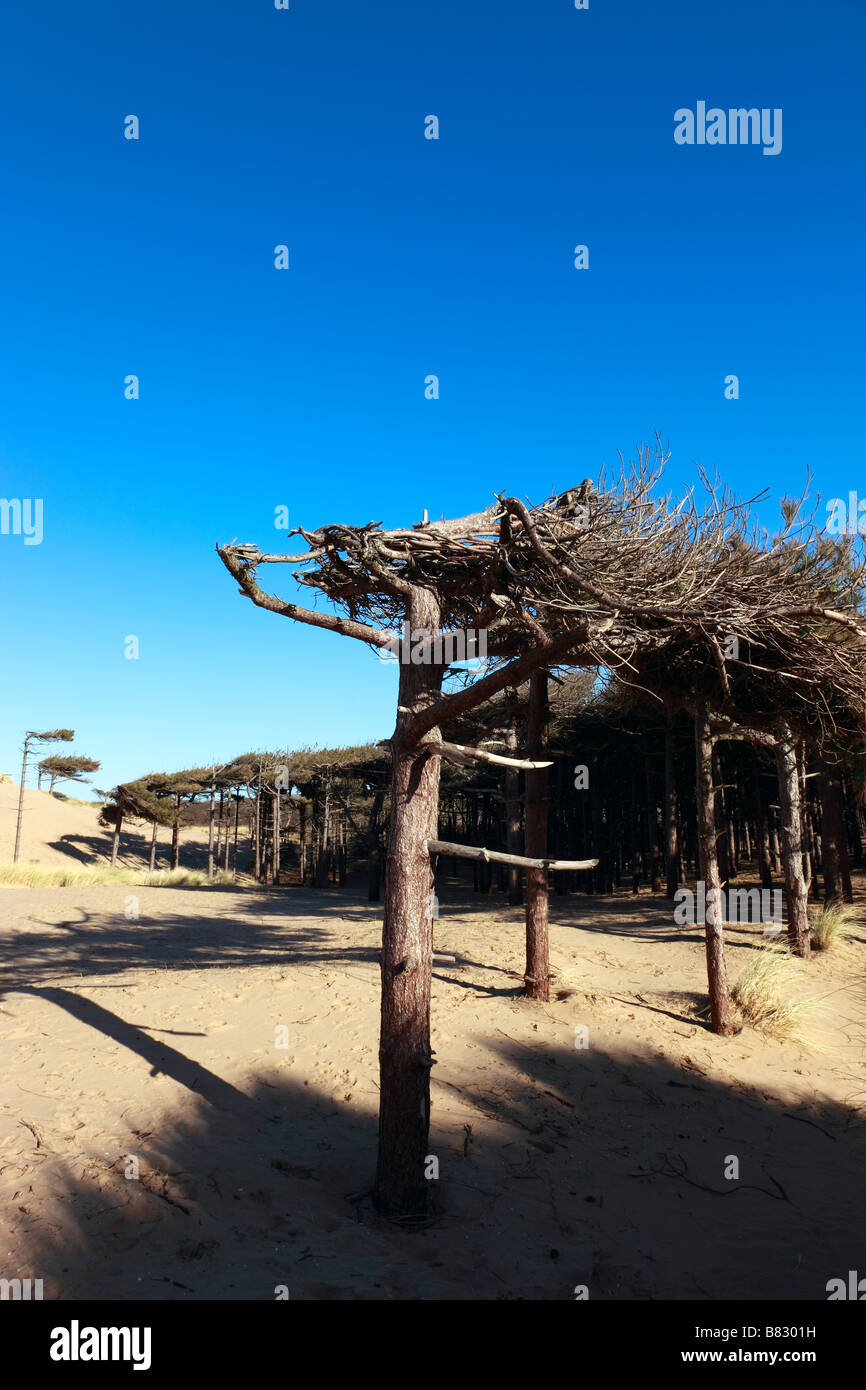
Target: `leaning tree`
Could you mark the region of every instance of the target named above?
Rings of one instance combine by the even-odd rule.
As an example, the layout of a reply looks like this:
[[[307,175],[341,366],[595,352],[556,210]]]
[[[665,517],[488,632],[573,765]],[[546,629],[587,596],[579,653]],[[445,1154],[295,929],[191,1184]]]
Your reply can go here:
[[[71,742],[74,738],[74,731],[69,729],[61,728],[42,732],[27,731],[24,738],[22,767],[17,810],[16,833],[13,856],[13,862],[17,862],[19,857],[24,805],[24,794],[27,770],[27,765],[33,743]]]
[[[55,785],[59,781],[87,782],[87,778],[82,774],[99,770],[101,763],[97,760],[81,755],[72,754],[67,756],[50,755],[37,763],[38,773],[37,787],[40,788],[43,777],[49,778],[49,794],[53,794]]]
[[[396,727],[388,743],[393,763],[381,972],[379,1152],[374,1197],[379,1210],[396,1217],[421,1216],[427,1211],[429,1186],[423,1177],[429,1127],[433,879],[431,857],[440,852],[515,862],[514,856],[438,841],[439,760],[515,763],[537,773],[546,758],[512,759],[442,739],[442,727],[504,691],[529,681],[531,694],[526,743],[536,752],[542,747],[546,672],[561,663],[636,672],[650,656],[658,672],[668,652],[702,646],[695,688],[689,696],[695,718],[702,868],[708,881],[707,956],[714,1029],[729,1032],[721,923],[712,907],[718,892],[711,785],[712,715],[718,714],[702,685],[710,668],[727,681],[719,635],[733,632],[744,640],[765,638],[779,657],[796,641],[822,659],[845,630],[859,647],[863,632],[849,605],[833,601],[833,584],[814,583],[814,567],[778,543],[762,548],[748,532],[749,504],[736,502],[704,477],[708,501],[700,510],[691,491],[679,504],[654,492],[668,456],[658,446],[654,458],[648,449],[609,486],[586,483],[535,507],[502,493],[488,510],[460,519],[383,532],[378,523],[298,529],[309,549],[300,555],[267,555],[250,543],[216,548],[243,595],[273,613],[400,653]],[[517,859],[527,871],[527,993],[547,998],[547,869],[585,867],[589,861],[556,861],[541,853]],[[308,609],[269,593],[257,582],[260,565],[293,564],[295,580],[324,594],[344,615]],[[454,653],[470,653],[469,635],[484,632],[490,670],[454,688]],[[544,788],[530,782],[527,824],[530,845],[544,842]],[[658,685],[669,692],[672,678],[667,673]]]
[[[419,523],[411,528],[383,532],[378,523],[297,529],[310,548],[300,555],[267,555],[251,544],[218,546],[218,554],[246,597],[265,610],[381,648],[400,649],[396,727],[388,743],[393,763],[381,971],[379,1154],[374,1195],[377,1208],[393,1216],[418,1216],[427,1211],[429,1186],[423,1178],[429,1126],[433,878],[431,858],[443,847],[437,836],[440,757],[505,762],[509,759],[442,740],[441,726],[503,691],[563,662],[593,667],[627,661],[643,645],[663,645],[680,626],[683,604],[700,613],[713,575],[701,572],[703,519],[653,495],[666,455],[647,452],[609,488],[585,484],[535,508],[503,495],[486,511],[452,521]],[[527,895],[528,961],[546,961],[546,870],[557,862],[539,854],[517,860],[527,871]],[[298,582],[324,593],[343,614],[308,609],[263,590],[257,579],[260,565],[291,564]],[[490,670],[453,688],[454,653],[471,654],[470,635],[485,633]],[[547,976],[528,966],[528,993],[547,998]],[[538,707],[532,739],[541,733],[543,681],[534,681]],[[446,852],[473,855],[467,846],[448,846]],[[587,861],[564,861],[562,868],[585,867]],[[499,858],[479,846],[473,853]]]

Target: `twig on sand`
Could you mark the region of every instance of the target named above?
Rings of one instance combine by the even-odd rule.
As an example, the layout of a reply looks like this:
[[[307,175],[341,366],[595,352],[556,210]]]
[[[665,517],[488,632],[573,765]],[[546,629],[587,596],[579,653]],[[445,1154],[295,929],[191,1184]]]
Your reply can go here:
[[[837,1136],[832,1134],[814,1121],[806,1117],[797,1115],[790,1112],[783,1112],[784,1116],[798,1121],[804,1123],[808,1124],[817,1129],[829,1139],[836,1142]]]
[[[757,1185],[738,1182],[725,1189],[720,1189],[710,1186],[688,1176],[688,1165],[682,1155],[665,1153],[663,1165],[659,1168],[645,1172],[630,1173],[626,1176],[640,1178],[664,1176],[680,1179],[691,1186],[714,1195],[726,1196],[747,1190],[755,1190],[775,1200],[782,1200],[794,1205],[782,1186],[771,1174],[765,1174],[778,1190],[777,1194]]]

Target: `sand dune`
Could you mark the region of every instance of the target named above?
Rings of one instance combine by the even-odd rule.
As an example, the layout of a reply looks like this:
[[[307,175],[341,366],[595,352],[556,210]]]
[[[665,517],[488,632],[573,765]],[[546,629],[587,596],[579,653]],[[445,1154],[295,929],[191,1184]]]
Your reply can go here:
[[[20,863],[55,867],[109,862],[112,833],[99,825],[97,805],[81,805],[63,800],[44,791],[25,789]],[[10,780],[0,783],[0,863],[11,862],[14,848],[19,786]],[[129,824],[123,831],[119,863],[129,867],[147,867],[151,833],[150,826]],[[188,827],[181,831],[181,863],[191,867],[201,867],[204,861],[203,848],[207,842],[207,832],[200,827]],[[170,830],[160,827],[158,831],[158,864],[165,867],[170,843]]]

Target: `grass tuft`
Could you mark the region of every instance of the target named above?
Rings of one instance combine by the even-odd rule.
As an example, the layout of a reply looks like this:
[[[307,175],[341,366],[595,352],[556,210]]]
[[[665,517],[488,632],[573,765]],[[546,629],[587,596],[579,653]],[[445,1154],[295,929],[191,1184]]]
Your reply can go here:
[[[804,1020],[811,1006],[809,1001],[785,1000],[784,993],[793,973],[793,961],[785,950],[773,945],[767,945],[755,951],[748,965],[731,991],[731,997],[744,1023],[757,1030],[781,1040],[802,1042],[801,1030]]]
[[[818,951],[827,951],[841,947],[848,941],[850,934],[849,928],[851,916],[850,908],[836,899],[824,904],[822,909],[813,911],[811,915],[811,946]]]

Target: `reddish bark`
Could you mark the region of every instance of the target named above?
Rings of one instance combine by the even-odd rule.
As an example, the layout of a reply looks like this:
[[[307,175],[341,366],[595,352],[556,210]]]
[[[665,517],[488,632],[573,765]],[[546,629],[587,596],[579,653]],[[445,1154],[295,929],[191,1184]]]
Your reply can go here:
[[[522,853],[520,798],[520,774],[517,769],[508,768],[505,775],[506,847],[508,853],[518,855]],[[508,866],[508,900],[510,905],[520,905],[523,900],[523,893],[520,868],[514,866]],[[516,754],[518,746],[517,730],[513,722],[506,731],[506,748],[510,754]]]
[[[437,837],[440,758],[431,751],[439,740],[436,727],[418,742],[406,739],[406,725],[437,698],[441,684],[441,666],[401,663],[397,723],[391,743],[393,757],[381,969],[381,1002],[379,1144],[374,1196],[376,1208],[390,1217],[422,1217],[428,1212],[430,1188],[424,1174],[429,1138],[431,1048],[430,1043],[430,1001],[433,943],[433,873],[427,842]],[[439,609],[434,594],[416,587],[409,603],[409,619],[413,632],[423,628],[432,635],[438,627]]]
[[[548,928],[549,896],[548,871],[544,868],[526,868],[526,951],[525,992],[528,998],[546,1002],[549,998],[549,932]],[[525,817],[525,855],[541,859],[547,855],[548,815],[548,768],[529,770],[525,775],[526,796]],[[538,758],[544,749],[547,714],[547,672],[537,671],[531,676],[527,742],[527,757]]]
[[[713,778],[713,739],[706,707],[700,704],[695,711],[697,822],[700,873],[705,885],[706,898],[705,927],[711,1029],[721,1036],[730,1036],[734,1031],[729,996],[724,948],[723,915],[721,904],[721,881],[717,850],[714,783]]]
[[[784,722],[779,729],[779,740],[775,752],[779,784],[781,812],[781,843],[786,903],[788,915],[788,938],[791,949],[797,956],[806,957],[810,956],[810,927],[807,903],[808,890],[803,868],[800,787],[797,748],[791,729]]]
[[[672,713],[669,709],[665,730],[665,789],[664,793],[666,888],[668,898],[673,899],[679,885],[681,874],[681,859],[679,843],[675,770],[674,722]]]

